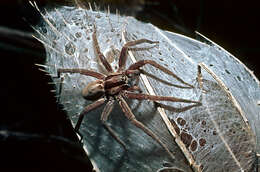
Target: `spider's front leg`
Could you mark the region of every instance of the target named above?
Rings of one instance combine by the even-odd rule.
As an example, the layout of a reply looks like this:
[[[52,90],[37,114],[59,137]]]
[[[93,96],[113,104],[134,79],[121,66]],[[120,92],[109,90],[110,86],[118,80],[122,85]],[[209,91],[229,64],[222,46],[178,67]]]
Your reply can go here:
[[[146,39],[140,39],[138,40],[130,41],[124,44],[121,50],[119,60],[119,67],[118,72],[123,71],[125,68],[127,57],[128,50],[135,51],[141,51],[150,49],[154,47],[155,47],[155,46],[139,48],[130,48],[133,46],[144,43],[155,44],[159,43],[159,41],[153,41]]]
[[[95,23],[94,25],[94,29],[92,37],[93,41],[94,50],[96,54],[103,65],[108,72],[111,73],[113,72],[113,70],[111,66],[107,60],[106,59],[102,52],[101,53],[97,38],[97,31]]]

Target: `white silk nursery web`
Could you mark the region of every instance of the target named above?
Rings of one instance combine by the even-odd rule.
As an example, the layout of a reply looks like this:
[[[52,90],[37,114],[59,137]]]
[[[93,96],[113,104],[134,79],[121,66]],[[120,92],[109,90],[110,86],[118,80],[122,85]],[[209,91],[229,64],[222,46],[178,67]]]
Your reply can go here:
[[[252,72],[233,56],[217,45],[199,34],[208,44],[177,34],[161,30],[151,24],[140,22],[133,18],[116,15],[105,12],[83,9],[79,7],[62,7],[43,10],[39,10],[36,4],[32,3],[39,11],[43,18],[41,24],[36,27],[36,38],[43,43],[46,49],[46,62],[43,66],[48,73],[53,77],[53,81],[56,85],[58,100],[64,107],[73,125],[77,122],[79,113],[91,102],[84,99],[81,94],[82,89],[96,78],[73,73],[63,73],[60,78],[56,78],[58,69],[65,69],[80,68],[89,69],[106,74],[105,70],[98,60],[94,52],[92,38],[94,23],[97,28],[97,37],[101,50],[113,68],[117,69],[120,50],[125,42],[144,38],[159,42],[158,46],[142,51],[128,52],[127,66],[139,60],[154,60],[174,73],[186,82],[192,84],[195,88],[186,89],[163,83],[160,79],[176,85],[182,85],[179,81],[157,69],[148,65],[142,68],[149,74],[145,75],[141,75],[139,85],[144,93],[165,96],[170,96],[202,102],[201,106],[195,106],[191,104],[177,102],[173,103],[161,102],[161,106],[157,107],[154,102],[149,101],[127,100],[129,105],[136,118],[153,131],[174,155],[174,159],[170,158],[163,148],[141,130],[132,125],[125,117],[120,107],[116,105],[108,120],[109,125],[114,129],[121,139],[127,146],[127,151],[112,138],[102,125],[100,118],[104,106],[86,114],[79,131],[83,136],[84,149],[91,160],[96,171],[162,171],[166,170],[193,171],[254,171],[256,167],[256,155],[260,149],[258,144],[260,129],[254,126],[259,125],[260,106],[256,103],[260,100],[260,93],[259,82]],[[198,65],[200,66],[202,73],[203,88],[197,80]],[[150,46],[145,44],[137,47],[145,47]],[[157,79],[149,76],[154,75]]]

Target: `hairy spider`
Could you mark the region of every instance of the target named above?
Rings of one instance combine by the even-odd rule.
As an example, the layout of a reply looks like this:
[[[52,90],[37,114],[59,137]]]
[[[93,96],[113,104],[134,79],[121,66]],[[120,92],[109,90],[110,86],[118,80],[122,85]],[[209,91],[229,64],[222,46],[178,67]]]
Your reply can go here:
[[[146,39],[141,39],[127,42],[123,46],[120,53],[119,62],[119,69],[115,72],[102,53],[99,46],[96,36],[96,27],[94,24],[94,29],[92,37],[93,41],[94,49],[97,56],[109,74],[107,75],[97,72],[91,70],[83,69],[58,69],[58,78],[61,73],[78,73],[84,75],[91,76],[98,79],[89,83],[82,91],[82,96],[87,100],[95,101],[91,104],[87,105],[81,113],[80,112],[79,118],[75,127],[75,131],[79,134],[79,129],[82,122],[84,116],[89,112],[99,107],[103,104],[106,103],[103,111],[101,115],[101,120],[104,126],[115,140],[119,143],[126,149],[125,143],[119,138],[115,132],[106,122],[114,106],[114,104],[117,100],[125,115],[130,121],[134,125],[142,130],[164,148],[169,155],[173,158],[173,156],[165,144],[161,141],[157,135],[156,135],[142,123],[136,119],[130,108],[126,102],[124,98],[133,99],[143,100],[162,101],[181,102],[190,103],[199,103],[201,102],[172,97],[163,96],[159,96],[144,94],[140,93],[140,89],[137,85],[132,86],[130,82],[135,79],[138,79],[140,73],[143,73],[142,67],[147,64],[151,65],[156,68],[173,77],[190,88],[194,87],[193,86],[185,82],[171,71],[152,60],[141,60],[131,65],[125,70],[125,67],[127,58],[128,50],[136,51],[141,50],[146,50],[154,47],[142,48],[133,48],[132,46],[144,43],[155,44],[159,41],[153,41]],[[133,92],[135,91],[139,91],[138,93]]]

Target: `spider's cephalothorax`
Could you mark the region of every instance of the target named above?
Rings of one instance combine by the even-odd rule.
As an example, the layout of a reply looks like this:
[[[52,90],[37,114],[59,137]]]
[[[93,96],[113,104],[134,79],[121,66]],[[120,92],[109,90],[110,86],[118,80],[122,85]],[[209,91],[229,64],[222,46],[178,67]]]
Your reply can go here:
[[[125,75],[121,73],[117,73],[119,74],[112,74],[106,77],[105,79],[104,86],[105,90],[105,94],[108,96],[113,96],[118,94],[123,90],[125,90],[129,88],[128,81],[128,77]]]
[[[63,73],[79,73],[83,75],[91,76],[97,78],[97,80],[89,83],[82,91],[82,96],[87,100],[95,101],[93,103],[85,107],[83,111],[80,113],[78,121],[75,127],[75,131],[78,132],[84,116],[89,112],[97,108],[106,103],[103,111],[101,115],[101,120],[103,124],[110,134],[115,139],[126,149],[126,144],[119,138],[115,132],[106,122],[114,106],[115,101],[117,101],[125,115],[130,121],[134,125],[142,130],[151,137],[165,149],[169,155],[173,158],[172,154],[164,143],[149,129],[143,124],[137,120],[125,100],[126,98],[129,99],[148,100],[157,101],[164,101],[179,102],[200,104],[201,102],[184,99],[172,97],[164,96],[158,96],[140,93],[141,89],[137,86],[140,73],[146,74],[141,68],[145,65],[149,64],[156,68],[173,77],[179,81],[187,87],[185,88],[193,88],[193,86],[185,82],[171,71],[152,60],[141,60],[131,65],[126,69],[125,68],[127,58],[128,50],[135,51],[147,50],[154,47],[140,48],[131,47],[139,44],[146,43],[153,44],[157,44],[159,41],[153,41],[146,39],[141,39],[133,41],[130,41],[124,44],[121,50],[119,59],[118,70],[115,72],[104,56],[101,52],[96,36],[96,27],[94,24],[94,29],[92,37],[93,41],[94,49],[97,55],[103,66],[104,66],[108,73],[107,75],[92,70],[82,69],[58,69],[58,74]],[[136,85],[129,84],[135,79],[137,80]]]

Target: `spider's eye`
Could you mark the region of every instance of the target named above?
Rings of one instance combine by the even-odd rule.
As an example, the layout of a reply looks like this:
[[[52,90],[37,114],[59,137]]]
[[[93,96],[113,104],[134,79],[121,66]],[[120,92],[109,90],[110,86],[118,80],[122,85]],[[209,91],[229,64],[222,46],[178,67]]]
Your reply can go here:
[[[95,81],[90,83],[82,90],[82,94],[85,99],[90,100],[96,100],[103,96],[105,92],[104,88],[104,84],[102,80],[97,80]]]

